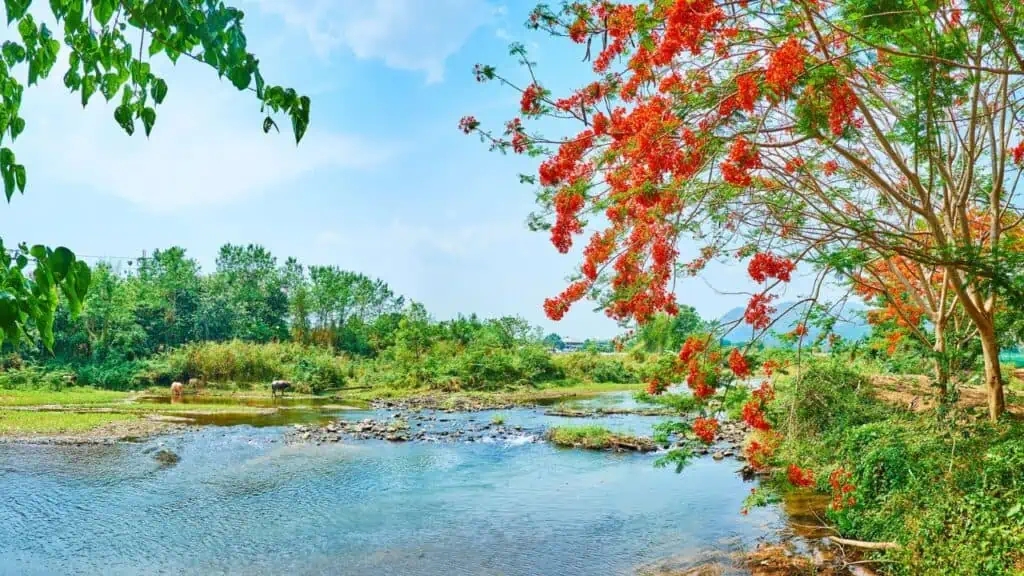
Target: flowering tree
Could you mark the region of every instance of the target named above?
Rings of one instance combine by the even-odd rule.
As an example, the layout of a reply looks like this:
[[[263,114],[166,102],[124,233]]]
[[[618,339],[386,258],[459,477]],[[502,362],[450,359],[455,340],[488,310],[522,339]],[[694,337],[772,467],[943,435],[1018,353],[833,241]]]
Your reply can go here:
[[[573,303],[588,295],[600,299],[613,319],[643,322],[659,311],[676,312],[674,281],[681,275],[698,273],[710,259],[749,259],[750,277],[757,283],[744,318],[759,332],[769,327],[775,287],[787,282],[796,264],[807,261],[824,274],[856,275],[873,262],[892,258],[942,271],[943,284],[981,340],[991,418],[1005,410],[994,321],[1001,287],[1006,286],[1021,252],[1006,241],[1022,221],[1015,194],[1024,156],[1019,96],[1024,78],[1019,12],[1004,2],[946,0],[923,6],[907,0],[647,0],[635,3],[589,0],[562,4],[557,10],[541,5],[531,14],[529,26],[586,47],[594,73],[593,83],[559,96],[546,89],[521,46],[513,47],[528,74],[522,82],[483,64],[475,69],[478,80],[495,80],[522,93],[520,115],[508,122],[503,133],[484,129],[472,116],[461,120],[464,132],[477,132],[498,149],[546,156],[536,176],[524,178],[538,185],[553,244],[566,253],[577,237],[591,231],[577,279],[544,306],[549,317],[559,320]],[[576,124],[573,136],[557,140],[527,131],[528,122],[544,117]],[[686,240],[700,247],[700,258],[681,263],[678,248]]]

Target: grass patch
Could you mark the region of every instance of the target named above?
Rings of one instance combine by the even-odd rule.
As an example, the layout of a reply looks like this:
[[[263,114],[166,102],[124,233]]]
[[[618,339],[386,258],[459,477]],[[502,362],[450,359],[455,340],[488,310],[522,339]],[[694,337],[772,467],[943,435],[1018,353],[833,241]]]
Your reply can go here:
[[[613,432],[603,427],[595,425],[586,425],[582,426],[559,426],[550,428],[547,433],[547,439],[556,446],[582,448],[592,450],[627,450],[647,452],[656,449],[653,441],[648,438],[636,436],[629,434]]]
[[[86,432],[115,422],[138,419],[136,415],[109,413],[82,413],[58,411],[44,412],[0,410],[0,435],[17,435],[71,434]]]
[[[491,419],[491,423],[499,426],[504,424],[505,423],[505,419],[504,415],[499,414],[495,414]]]
[[[77,387],[60,390],[34,389],[14,389],[8,390],[0,389],[0,406],[27,406],[60,405],[66,406],[75,405],[87,405],[108,404],[127,399],[131,397],[129,393],[106,390],[100,390],[89,387]]]

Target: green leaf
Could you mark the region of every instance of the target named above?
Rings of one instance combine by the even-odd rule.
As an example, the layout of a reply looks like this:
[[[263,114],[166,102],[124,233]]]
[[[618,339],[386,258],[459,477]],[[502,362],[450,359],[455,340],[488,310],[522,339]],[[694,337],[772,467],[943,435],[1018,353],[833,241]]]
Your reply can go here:
[[[141,117],[143,122],[146,135],[148,137],[150,134],[156,118],[156,114],[154,109],[150,107],[145,107],[141,113]]]
[[[2,170],[2,177],[4,184],[4,191],[8,202],[10,202],[14,192],[16,183],[13,172],[10,168]]]
[[[84,300],[91,282],[91,270],[85,262],[79,260],[74,263],[75,273],[75,289],[78,295],[79,299]]]
[[[168,90],[166,82],[162,79],[157,78],[153,83],[151,90],[151,94],[157,105],[162,104],[167,94],[167,90]]]
[[[17,138],[24,130],[25,126],[25,120],[20,117],[14,117],[10,124],[10,132],[12,140]]]
[[[33,245],[29,251],[30,255],[38,260],[44,260],[47,255],[47,250],[45,246],[41,245]]]
[[[115,109],[114,117],[116,121],[125,131],[129,135],[133,135],[135,127],[131,109],[128,105],[122,104]]]
[[[31,4],[31,0],[5,0],[5,7],[7,14],[7,21],[8,25],[14,21],[23,17]]]
[[[251,75],[249,71],[242,67],[235,67],[229,72],[228,76],[232,83],[237,89],[242,90],[248,88],[251,81]]]
[[[17,187],[20,192],[24,193],[25,188],[26,184],[26,171],[25,166],[20,164],[13,166],[15,181]]]
[[[55,249],[49,258],[48,262],[54,277],[57,282],[61,282],[68,275],[75,260],[74,254],[67,248],[62,246]]]
[[[94,75],[87,75],[82,79],[81,92],[81,101],[83,108],[87,105],[89,100],[96,90],[96,83]]]
[[[292,117],[293,129],[297,145],[300,142],[308,127],[309,117],[310,100],[307,96],[303,96],[299,100],[297,108],[292,110]]]
[[[93,14],[99,23],[104,26],[108,23],[114,12],[115,4],[115,0],[93,0]]]
[[[0,326],[5,332],[9,327],[16,326],[19,320],[19,314],[17,297],[13,294],[7,291],[0,291]]]
[[[155,38],[151,40],[150,45],[148,50],[150,57],[164,50],[164,44],[159,40]]]
[[[263,123],[263,129],[265,133],[269,133],[270,129],[273,128],[279,131],[275,122],[270,116],[267,116]]]

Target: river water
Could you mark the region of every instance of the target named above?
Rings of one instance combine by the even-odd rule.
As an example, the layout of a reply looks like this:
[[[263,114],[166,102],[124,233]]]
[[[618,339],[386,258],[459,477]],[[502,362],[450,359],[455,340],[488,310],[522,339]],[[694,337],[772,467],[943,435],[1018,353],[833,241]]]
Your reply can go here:
[[[317,446],[284,444],[285,426],[206,426],[199,431],[112,446],[56,446],[0,445],[0,574],[164,574],[541,575],[545,576],[635,574],[666,562],[678,567],[715,554],[749,549],[784,526],[781,510],[771,506],[740,515],[741,502],[752,486],[737,475],[738,462],[698,459],[681,473],[652,467],[656,455],[618,454],[558,449],[527,434],[508,442],[448,443],[353,441]],[[544,416],[541,409],[501,410],[508,426],[521,425],[527,430],[563,420]],[[599,419],[611,428],[647,433],[657,417],[617,416]],[[182,457],[175,466],[159,465],[152,456],[157,448],[170,449]],[[339,417],[362,418],[379,414],[346,411]],[[490,418],[486,412],[457,418]]]

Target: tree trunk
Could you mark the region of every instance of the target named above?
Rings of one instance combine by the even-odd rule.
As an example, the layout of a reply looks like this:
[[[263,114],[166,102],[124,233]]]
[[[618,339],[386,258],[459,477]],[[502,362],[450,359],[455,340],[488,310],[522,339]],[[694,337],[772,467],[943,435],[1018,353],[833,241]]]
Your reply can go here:
[[[936,385],[939,389],[940,395],[940,402],[945,403],[949,396],[949,363],[946,354],[946,349],[944,329],[944,322],[935,322],[934,334],[935,338],[934,351],[936,355],[934,362]]]
[[[995,422],[1005,409],[1005,403],[999,359],[999,346],[995,334],[994,326],[978,326],[982,347],[984,363],[986,394],[987,392],[988,406],[990,419]]]

